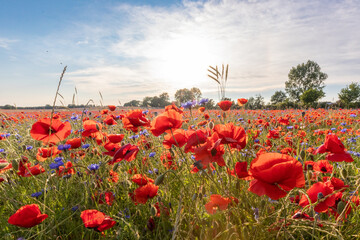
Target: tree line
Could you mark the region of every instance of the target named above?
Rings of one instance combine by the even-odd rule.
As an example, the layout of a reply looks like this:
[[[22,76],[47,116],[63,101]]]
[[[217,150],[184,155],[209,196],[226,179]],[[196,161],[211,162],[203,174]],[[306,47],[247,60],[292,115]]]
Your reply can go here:
[[[360,108],[360,86],[359,82],[353,82],[340,90],[338,94],[339,99],[336,103],[326,102],[319,102],[319,100],[325,96],[324,88],[326,79],[329,78],[327,74],[322,72],[320,66],[314,61],[308,60],[308,61],[291,68],[288,75],[288,81],[285,82],[285,91],[280,90],[275,92],[271,97],[270,102],[266,104],[263,97],[259,94],[249,98],[245,108],[250,109],[261,109],[265,108],[274,109],[299,108],[309,107],[320,108],[336,107],[349,108]],[[168,93],[164,92],[157,96],[147,96],[141,100],[132,100],[124,104],[124,107],[162,108],[170,104],[170,97]],[[178,106],[189,101],[198,101],[202,98],[202,94],[199,88],[194,87],[190,89],[184,88],[176,91],[174,97]],[[217,107],[214,100],[210,99],[206,102],[206,106],[209,110]],[[0,109],[25,109],[24,108],[8,105],[0,106]],[[26,109],[51,109],[51,105],[48,104],[43,107],[26,107]],[[67,108],[71,108],[86,107],[83,105],[79,105],[69,104]],[[238,108],[237,104],[233,100],[233,108]],[[223,100],[231,100],[230,98],[226,98],[222,95]],[[66,108],[67,107],[56,107],[57,108]]]

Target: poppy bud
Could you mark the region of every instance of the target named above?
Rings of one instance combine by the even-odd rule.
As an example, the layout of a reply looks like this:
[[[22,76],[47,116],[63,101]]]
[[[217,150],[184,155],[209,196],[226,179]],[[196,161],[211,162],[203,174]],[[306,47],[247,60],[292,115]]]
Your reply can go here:
[[[155,216],[157,212],[156,208],[153,206],[152,206],[150,211],[151,215]]]
[[[348,174],[347,175],[347,170],[346,169],[342,169],[341,172],[341,174],[343,178],[347,178]]]
[[[305,151],[302,150],[300,153],[300,156],[303,161],[305,158]]]
[[[155,182],[154,182],[156,186],[159,186],[164,180],[165,175],[167,173],[162,174],[156,178]]]
[[[192,200],[195,201],[198,195],[197,193],[194,193],[193,197],[192,195]]]
[[[18,161],[14,159],[13,161],[12,159],[12,167],[14,170],[18,171],[19,163]]]
[[[213,129],[215,125],[214,122],[209,122],[208,126],[210,128],[208,129]]]
[[[112,170],[115,172],[118,168],[119,167],[119,163],[118,163],[116,164],[115,164]]]
[[[151,231],[153,231],[155,228],[155,222],[153,218],[151,217],[150,217],[147,223],[147,228]]]
[[[203,194],[201,193],[199,193],[199,199],[202,200]]]
[[[340,215],[342,213],[345,208],[346,205],[344,201],[340,201],[337,205],[337,211]]]

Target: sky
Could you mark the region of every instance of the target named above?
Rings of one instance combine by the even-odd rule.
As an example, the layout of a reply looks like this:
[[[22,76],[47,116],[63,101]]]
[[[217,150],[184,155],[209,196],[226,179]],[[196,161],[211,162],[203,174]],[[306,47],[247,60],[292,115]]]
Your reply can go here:
[[[126,1],[104,0],[36,0],[0,0],[0,105],[33,106],[42,106],[53,102],[61,72],[67,67],[60,89],[57,105],[80,104],[86,104],[90,99],[96,104],[123,104],[133,99],[141,100],[146,96],[155,96],[167,91],[173,101],[176,89],[198,87],[205,97],[219,101],[217,84],[207,76],[209,66],[219,66],[229,64],[229,73],[225,96],[233,99],[246,98],[260,94],[268,101],[275,91],[284,90],[290,69],[309,60],[316,61],[327,75],[324,101],[336,101],[338,92],[352,82],[360,82],[360,0],[210,0],[206,1],[178,0],[130,0]]]

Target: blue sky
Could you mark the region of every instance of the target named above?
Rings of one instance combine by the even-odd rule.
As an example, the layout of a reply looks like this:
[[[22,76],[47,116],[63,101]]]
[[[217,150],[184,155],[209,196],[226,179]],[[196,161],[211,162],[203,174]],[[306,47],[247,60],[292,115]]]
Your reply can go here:
[[[234,99],[262,94],[268,101],[275,90],[283,90],[290,68],[310,59],[317,62],[329,77],[326,81],[326,96],[324,100],[337,100],[337,93],[344,87],[352,82],[360,81],[360,4],[359,0],[347,1],[291,1],[279,0],[257,1],[253,0],[167,1],[114,1],[76,0],[56,1],[0,0],[0,78],[1,84],[0,105],[10,104],[20,106],[44,105],[52,103],[60,74],[64,66],[68,66],[60,91],[64,98],[60,99],[64,105],[72,103],[73,95],[77,88],[76,104],[84,104],[91,98],[96,104],[100,103],[100,91],[103,97],[102,104],[116,104],[168,92],[172,98],[176,90],[182,88],[200,87],[205,97],[217,99],[217,85],[207,77],[207,67],[229,63],[229,77],[226,95]]]

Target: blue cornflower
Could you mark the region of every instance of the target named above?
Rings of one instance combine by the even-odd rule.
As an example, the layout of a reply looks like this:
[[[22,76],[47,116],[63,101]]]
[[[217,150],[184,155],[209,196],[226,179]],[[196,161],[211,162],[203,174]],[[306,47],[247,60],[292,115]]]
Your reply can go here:
[[[83,147],[81,148],[86,149],[90,147],[90,144],[85,144],[81,146]]]
[[[62,157],[57,157],[53,160],[56,162],[62,161],[64,158]]]
[[[31,194],[31,197],[38,197],[42,195],[42,194],[41,190],[40,192],[36,192]]]
[[[202,98],[199,102],[200,105],[202,105],[208,102],[210,100],[206,98],[203,99]]]
[[[88,169],[94,171],[99,169],[100,165],[98,164],[90,164],[88,167]]]
[[[26,150],[30,150],[34,148],[32,147],[34,146],[28,145],[26,146]]]
[[[151,152],[149,155],[149,157],[154,157],[156,154],[156,152]]]
[[[79,206],[74,206],[70,209],[74,212],[79,209]]]
[[[65,144],[63,145],[58,145],[58,150],[66,150],[71,148],[71,145],[69,144]]]

